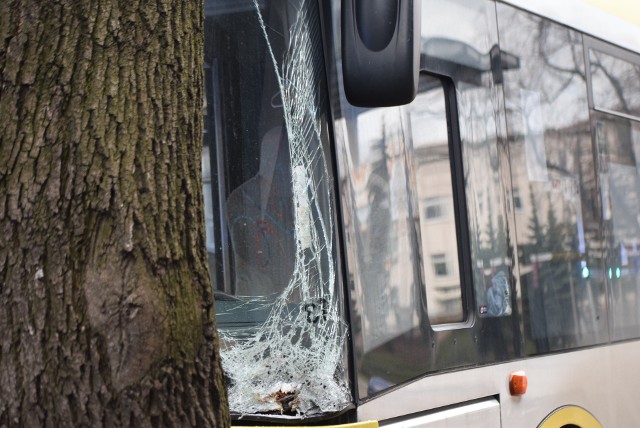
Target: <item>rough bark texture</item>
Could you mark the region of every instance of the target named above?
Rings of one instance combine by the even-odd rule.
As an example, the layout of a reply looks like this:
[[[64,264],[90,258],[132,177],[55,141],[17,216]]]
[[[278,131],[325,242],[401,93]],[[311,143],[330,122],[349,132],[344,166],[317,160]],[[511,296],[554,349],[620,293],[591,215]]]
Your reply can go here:
[[[229,423],[218,355],[212,299],[206,264],[200,178],[203,19],[201,0],[169,0],[0,0],[0,405],[0,426],[203,426],[224,427]]]

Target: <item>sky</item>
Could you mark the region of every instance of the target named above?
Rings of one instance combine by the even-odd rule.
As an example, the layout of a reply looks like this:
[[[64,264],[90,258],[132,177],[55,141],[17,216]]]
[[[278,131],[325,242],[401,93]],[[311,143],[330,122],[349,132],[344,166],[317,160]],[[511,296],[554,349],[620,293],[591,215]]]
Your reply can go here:
[[[614,15],[624,20],[632,23],[640,27],[640,0],[583,0],[584,2],[605,10]]]

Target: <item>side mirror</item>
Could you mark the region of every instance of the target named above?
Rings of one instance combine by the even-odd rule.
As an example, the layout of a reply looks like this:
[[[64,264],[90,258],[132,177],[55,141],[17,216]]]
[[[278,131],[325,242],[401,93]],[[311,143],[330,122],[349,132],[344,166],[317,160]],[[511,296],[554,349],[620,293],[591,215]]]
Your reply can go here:
[[[420,10],[421,0],[342,0],[342,64],[346,97],[351,104],[362,107],[381,107],[407,104],[415,98],[418,85],[421,35],[420,28],[421,17]]]

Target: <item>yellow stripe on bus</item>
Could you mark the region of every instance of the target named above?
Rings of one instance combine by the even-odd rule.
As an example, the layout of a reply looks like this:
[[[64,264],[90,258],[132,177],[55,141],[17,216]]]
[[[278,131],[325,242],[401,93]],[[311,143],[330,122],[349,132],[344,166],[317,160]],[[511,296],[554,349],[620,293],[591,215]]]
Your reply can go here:
[[[560,428],[569,425],[574,425],[583,428],[603,428],[602,426],[594,416],[581,407],[575,406],[566,406],[558,409],[551,413],[537,428]]]
[[[582,1],[605,11],[623,20],[631,23],[640,27],[640,1],[636,0],[582,0]]]

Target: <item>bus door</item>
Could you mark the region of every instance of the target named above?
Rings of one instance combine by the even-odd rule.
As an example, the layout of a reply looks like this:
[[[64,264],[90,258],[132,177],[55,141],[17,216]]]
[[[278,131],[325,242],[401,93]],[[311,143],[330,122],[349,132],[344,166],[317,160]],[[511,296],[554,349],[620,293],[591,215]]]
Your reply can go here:
[[[517,60],[499,49],[495,3],[477,0],[427,0],[422,2],[420,75],[416,100],[402,107],[365,108],[353,107],[343,95],[334,112],[341,202],[350,303],[358,402],[375,406],[375,396],[419,378],[444,371],[504,361],[520,355],[520,339],[515,294],[512,224],[505,189],[509,181],[508,154],[505,144],[506,131],[501,83],[503,69],[517,67]],[[466,391],[454,398],[441,396],[409,398],[398,406],[416,411],[494,396],[499,388],[487,384],[474,392]],[[380,415],[393,414],[392,410],[378,409]],[[336,48],[337,64],[341,52]]]

